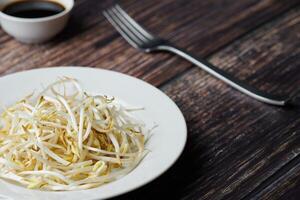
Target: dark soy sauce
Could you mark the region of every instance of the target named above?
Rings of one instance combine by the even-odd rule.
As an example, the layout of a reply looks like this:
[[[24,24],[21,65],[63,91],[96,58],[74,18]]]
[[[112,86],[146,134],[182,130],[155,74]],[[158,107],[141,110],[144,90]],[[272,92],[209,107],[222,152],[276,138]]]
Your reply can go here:
[[[58,3],[50,1],[29,0],[26,1],[22,1],[16,2],[9,4],[4,8],[2,12],[8,15],[21,18],[39,18],[52,16],[60,13],[64,11],[65,10],[64,6],[63,6]]]

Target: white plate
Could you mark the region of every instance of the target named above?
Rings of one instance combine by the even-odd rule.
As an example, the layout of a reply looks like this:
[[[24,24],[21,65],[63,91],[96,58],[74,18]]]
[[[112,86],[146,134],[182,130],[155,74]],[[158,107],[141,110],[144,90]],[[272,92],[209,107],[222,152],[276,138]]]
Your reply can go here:
[[[0,78],[0,92],[1,96],[0,101],[3,105],[8,105],[25,96],[32,92],[42,89],[41,84],[46,85],[63,76],[73,77],[79,80],[86,91],[114,96],[132,105],[139,106],[144,106],[146,110],[138,113],[139,117],[150,127],[155,123],[159,124],[153,135],[147,144],[147,148],[151,151],[138,166],[131,173],[120,179],[96,188],[87,190],[64,192],[49,192],[45,191],[31,190],[14,185],[1,180],[0,183],[0,197],[9,197],[6,199],[23,200],[34,200],[38,199],[47,200],[59,199],[70,200],[87,200],[102,199],[116,196],[140,187],[151,181],[159,176],[174,164],[181,153],[186,143],[187,131],[186,124],[183,115],[173,101],[158,89],[143,81],[120,73],[104,70],[82,67],[59,67],[55,68],[46,68],[22,72],[10,75]]]

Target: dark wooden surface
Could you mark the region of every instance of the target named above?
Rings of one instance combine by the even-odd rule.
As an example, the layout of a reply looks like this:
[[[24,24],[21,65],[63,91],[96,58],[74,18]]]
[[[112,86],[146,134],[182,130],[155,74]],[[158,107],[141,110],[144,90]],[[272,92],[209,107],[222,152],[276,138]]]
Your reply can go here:
[[[189,63],[173,55],[165,53],[145,54],[139,52],[128,45],[107,22],[101,14],[101,10],[113,4],[111,1],[78,0],[69,24],[64,32],[48,43],[37,45],[27,45],[17,42],[0,30],[0,73],[3,75],[32,68],[71,65],[90,66],[118,71],[143,79],[158,87],[174,100],[183,112],[188,125],[188,142],[183,154],[172,168],[153,182],[135,191],[116,198],[117,199],[159,199],[165,196],[169,199],[235,199],[300,199],[300,107],[284,108],[268,106],[243,95]],[[206,58],[219,67],[265,91],[280,95],[300,96],[300,0],[245,0],[241,1],[231,0],[163,0],[124,0],[119,2],[132,16],[149,29],[199,56]]]

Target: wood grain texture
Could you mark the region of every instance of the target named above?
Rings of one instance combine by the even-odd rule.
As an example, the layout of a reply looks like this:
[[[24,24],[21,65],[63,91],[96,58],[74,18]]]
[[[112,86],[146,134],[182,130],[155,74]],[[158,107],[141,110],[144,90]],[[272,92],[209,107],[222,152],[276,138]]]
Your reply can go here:
[[[262,184],[261,185],[263,189],[259,190],[258,190],[250,195],[244,200],[249,199],[284,199],[295,200],[299,199],[300,193],[300,178],[299,180],[300,172],[300,158],[298,155],[297,157],[293,159],[287,164],[283,167],[280,170],[276,175],[268,179]]]
[[[299,188],[300,126],[300,108],[285,109],[268,106],[242,95],[204,72],[194,68],[162,88],[179,106],[185,115],[189,129],[189,134],[187,146],[182,156],[173,168],[160,178],[149,185],[133,193],[123,196],[124,199],[138,199],[147,197],[147,199],[156,199],[164,194],[173,199],[287,199],[292,198],[297,199],[296,193],[299,192]],[[299,9],[295,9],[278,19],[258,29],[252,33],[236,41],[219,52],[211,56],[210,61],[257,86],[262,89],[279,94],[293,93],[300,86],[300,76],[299,59],[300,55],[299,42],[300,20]],[[281,172],[285,166],[292,162],[291,169]]]
[[[17,42],[0,30],[0,75],[34,68],[67,65],[86,65],[118,71],[138,77],[158,86],[176,102],[185,115],[189,130],[188,142],[183,154],[177,163],[161,177],[143,188],[115,199],[158,199],[164,195],[172,199],[233,199],[295,199],[299,198],[300,170],[299,164],[300,156],[300,108],[280,108],[268,106],[241,94],[187,62],[175,56],[163,53],[143,54],[130,47],[117,33],[101,14],[101,10],[113,4],[113,1],[78,0],[71,20],[66,30],[49,43],[38,45],[27,45]],[[229,0],[192,0],[188,1],[182,0],[122,0],[118,2],[136,19],[153,32],[162,36],[202,57],[208,57],[211,62],[223,69],[265,91],[280,95],[300,96],[300,42],[300,19],[299,0],[282,1],[278,0],[245,0],[241,1]]]
[[[161,84],[192,66],[191,64],[179,58],[169,54],[146,55],[138,52],[127,44],[104,18],[101,14],[101,9],[110,5],[111,1],[93,1],[81,0],[75,10],[70,23],[66,30],[54,40],[46,44],[40,45],[22,45],[1,32],[3,42],[0,50],[1,64],[0,73],[5,74],[32,68],[65,65],[86,65],[119,71],[136,76],[157,85]],[[136,19],[152,31],[172,40],[179,45],[188,49],[201,56],[206,56],[244,34],[298,4],[300,1],[290,0],[287,4],[277,0],[266,0],[260,1],[252,0],[238,1],[230,0],[218,1],[214,0],[204,1],[193,0],[188,3],[184,0],[176,1],[167,0],[163,1],[156,0],[152,1],[121,1],[120,4]]]

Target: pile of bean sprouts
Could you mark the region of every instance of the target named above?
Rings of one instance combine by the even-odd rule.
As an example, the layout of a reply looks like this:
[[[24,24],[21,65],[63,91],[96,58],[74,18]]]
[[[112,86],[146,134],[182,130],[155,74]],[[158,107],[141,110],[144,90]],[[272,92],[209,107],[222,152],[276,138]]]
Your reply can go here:
[[[35,189],[55,191],[66,190],[79,190],[97,187],[117,179],[127,174],[137,166],[146,153],[144,148],[145,136],[149,132],[143,123],[133,117],[131,113],[137,109],[128,109],[113,98],[101,95],[91,95],[83,91],[78,81],[72,78],[64,77],[49,85],[41,94],[28,96],[9,107],[5,108],[0,117],[0,178],[12,181],[31,189]]]

